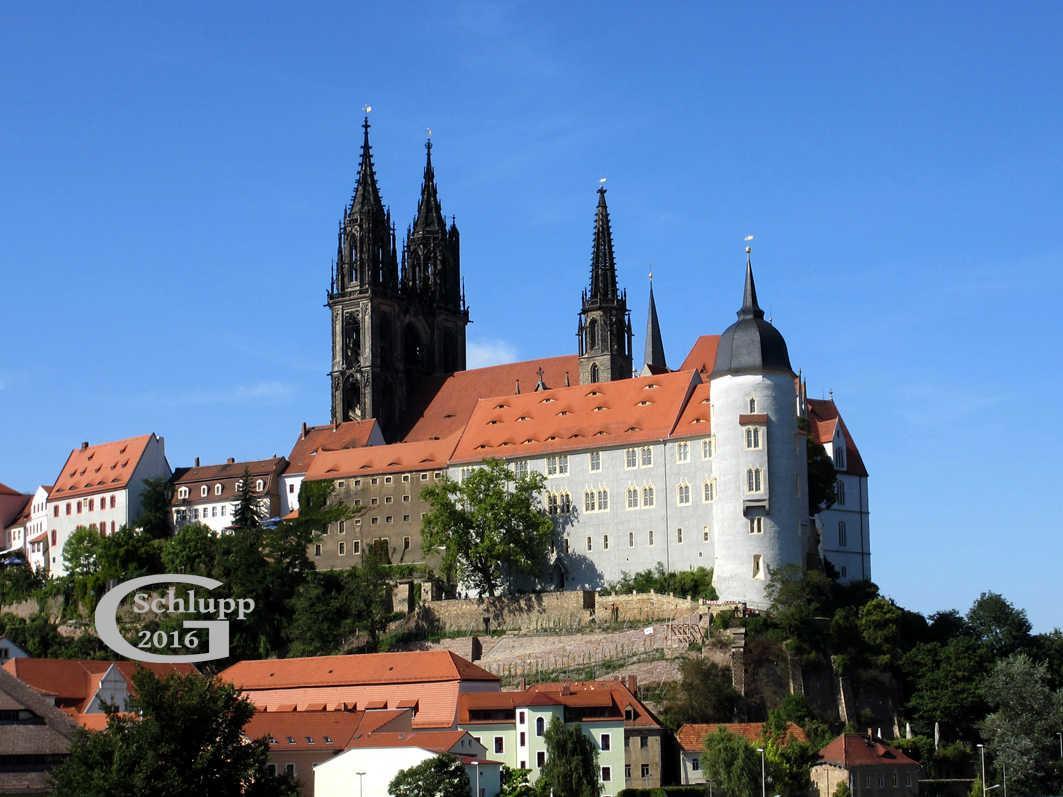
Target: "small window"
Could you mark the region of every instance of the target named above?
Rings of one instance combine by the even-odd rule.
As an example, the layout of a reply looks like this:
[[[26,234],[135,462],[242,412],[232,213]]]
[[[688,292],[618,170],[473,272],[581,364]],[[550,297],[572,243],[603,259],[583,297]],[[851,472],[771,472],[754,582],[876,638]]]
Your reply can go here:
[[[677,463],[684,463],[689,462],[689,442],[679,442],[676,446],[676,459]]]
[[[648,545],[653,547],[654,543],[654,531],[649,529],[648,534]]]
[[[689,505],[691,502],[691,495],[690,484],[684,482],[677,485],[677,501],[678,505],[683,506]]]
[[[202,485],[201,488],[201,497],[206,497],[208,494],[208,488],[206,485]]]
[[[759,580],[763,580],[765,577],[764,569],[762,561],[762,555],[758,554],[754,554],[752,558],[752,578]]]
[[[611,767],[607,766],[601,766],[601,779],[603,783],[611,782]]]
[[[411,545],[411,538],[408,536],[403,536],[402,540],[403,550],[405,551],[410,549]]]
[[[314,549],[314,556],[319,558],[322,554],[322,548],[321,544],[315,544]]]
[[[295,490],[295,484],[293,483],[289,483],[288,488],[289,495],[290,494],[294,494]]]
[[[264,489],[264,481],[260,479],[255,481],[255,492],[262,492]]]
[[[710,503],[714,501],[716,492],[716,484],[714,479],[708,479],[703,484],[703,503]]]
[[[608,550],[609,548],[609,537],[606,533],[606,535],[603,535],[603,550]]]
[[[745,448],[751,450],[760,449],[762,436],[760,427],[749,426],[745,428]]]
[[[640,467],[651,467],[653,463],[652,448],[649,446],[643,446],[640,450]]]
[[[420,480],[423,481],[427,481],[429,476],[430,475],[426,472],[422,472],[420,475]]]
[[[338,523],[338,535],[346,535],[346,521],[341,519]]]
[[[684,540],[683,534],[683,530],[680,526],[677,530],[677,543],[682,544]]]
[[[757,403],[755,397],[751,396],[748,400],[748,413],[753,414],[757,413]]]
[[[630,448],[625,451],[625,467],[628,469],[632,469],[637,467],[638,460],[637,457],[637,450],[634,448]]]
[[[290,777],[294,778],[296,773],[296,768],[294,763],[286,763],[285,766],[285,773]]]
[[[835,485],[836,497],[836,504],[841,505],[845,504],[845,483],[839,479],[837,480]]]
[[[655,488],[651,485],[643,486],[642,495],[642,505],[646,508],[652,508],[655,504]]]
[[[590,460],[589,469],[592,472],[599,472],[601,469],[601,452],[595,451],[590,453],[589,462]]]
[[[703,459],[708,459],[712,458],[714,450],[714,438],[710,437],[703,440],[702,443],[702,455]]]
[[[220,483],[216,484],[214,489],[215,495],[220,496],[223,492],[223,485]]]
[[[586,536],[586,550],[589,552],[593,550],[592,536]]]
[[[536,754],[536,761],[537,767],[541,769],[545,764],[545,757],[546,755],[544,751],[538,751]]]
[[[496,754],[500,754],[504,753],[504,737],[500,736],[494,736],[494,751]]]
[[[545,727],[545,719],[542,717],[536,717],[536,736],[540,737],[544,735]]]
[[[696,756],[691,759],[691,767],[692,771],[700,771],[700,758]]]
[[[758,516],[748,518],[748,529],[750,534],[759,534],[763,532],[763,517]]]
[[[384,483],[387,484],[392,484],[393,482],[393,477],[391,476],[385,476],[384,479]]]
[[[343,557],[346,553],[346,542],[338,542],[338,554]]]
[[[609,751],[611,748],[611,738],[610,734],[602,734],[600,738],[600,746],[602,751]]]
[[[635,548],[635,536],[634,532],[628,532],[628,540],[629,548]]]
[[[703,528],[703,542],[710,542],[710,528],[707,524]]]
[[[847,547],[847,529],[845,521],[839,521],[837,529],[838,539],[838,545],[841,547]]]
[[[360,540],[352,540],[352,555],[360,555],[361,542]]]
[[[519,735],[519,746],[523,747],[526,746],[526,732],[520,730]]]
[[[639,509],[639,488],[634,486],[629,486],[626,490],[626,505],[627,509]]]
[[[763,492],[763,471],[759,468],[748,468],[746,483],[748,493],[759,493]]]

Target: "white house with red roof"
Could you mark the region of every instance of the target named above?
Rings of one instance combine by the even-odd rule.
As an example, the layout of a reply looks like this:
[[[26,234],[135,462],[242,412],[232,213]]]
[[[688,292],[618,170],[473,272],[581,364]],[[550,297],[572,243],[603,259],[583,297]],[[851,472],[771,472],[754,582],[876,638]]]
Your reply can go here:
[[[35,491],[19,516],[7,531],[7,549],[21,551],[32,570],[47,570],[47,500],[51,487],[50,485],[41,485]]]
[[[298,511],[300,487],[305,476],[319,453],[342,451],[383,444],[385,442],[379,426],[374,419],[310,426],[305,421],[288,457],[288,463],[281,479],[280,492],[280,512],[282,517]]]
[[[153,479],[169,480],[172,472],[165,455],[164,439],[153,434],[93,445],[86,442],[70,453],[49,494],[47,504],[49,571],[55,575],[65,574],[62,552],[66,542],[76,529],[83,527],[96,529],[102,534],[111,534],[121,527],[134,525],[141,512],[141,500],[147,481]]]

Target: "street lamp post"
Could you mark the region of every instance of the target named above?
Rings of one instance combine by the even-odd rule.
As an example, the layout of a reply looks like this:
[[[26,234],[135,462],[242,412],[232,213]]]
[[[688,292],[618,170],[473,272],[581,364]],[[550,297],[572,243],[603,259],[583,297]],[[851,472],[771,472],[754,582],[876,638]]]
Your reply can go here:
[[[472,764],[474,768],[475,776],[476,789],[475,790],[475,797],[480,797],[480,783],[479,762],[474,760]]]
[[[765,752],[764,748],[757,748],[757,750],[760,754],[761,758],[761,769],[762,791],[762,797],[766,797],[765,756]]]
[[[367,773],[364,771],[356,771],[355,773],[359,779],[359,797],[364,797],[363,792],[363,781],[364,777]]]
[[[981,776],[983,797],[987,794],[987,790],[985,776],[985,749],[984,744],[980,743],[976,746],[980,749],[981,765]]]

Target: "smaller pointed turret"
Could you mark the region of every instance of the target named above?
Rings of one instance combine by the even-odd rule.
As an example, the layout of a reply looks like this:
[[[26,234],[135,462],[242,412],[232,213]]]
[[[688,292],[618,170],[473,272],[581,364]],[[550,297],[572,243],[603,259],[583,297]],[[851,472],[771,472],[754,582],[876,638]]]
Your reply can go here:
[[[644,370],[652,374],[668,372],[662,336],[655,304],[653,289],[653,276],[650,272],[649,302],[644,357]]]

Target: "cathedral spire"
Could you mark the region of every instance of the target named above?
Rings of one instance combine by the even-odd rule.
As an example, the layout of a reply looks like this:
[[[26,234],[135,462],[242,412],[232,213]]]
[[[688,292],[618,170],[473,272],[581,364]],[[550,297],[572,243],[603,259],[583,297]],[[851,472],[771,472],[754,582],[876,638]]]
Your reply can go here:
[[[447,229],[438,195],[431,155],[432,147],[431,132],[429,129],[426,144],[426,159],[417,213],[413,226],[414,232],[419,233],[442,231]]]
[[[351,204],[351,212],[367,212],[384,214],[383,205],[375,173],[369,136],[370,123],[367,112],[363,122],[363,140],[362,144],[358,178]]]
[[[606,190],[603,185],[598,188],[598,202],[596,212],[589,292],[587,297],[590,301],[607,302],[617,300],[617,279],[610,219],[605,196]]]
[[[666,361],[662,337],[653,292],[653,276],[651,271],[649,277],[650,281],[649,292],[649,303],[645,343],[644,366],[654,373],[659,373],[667,371]]]

